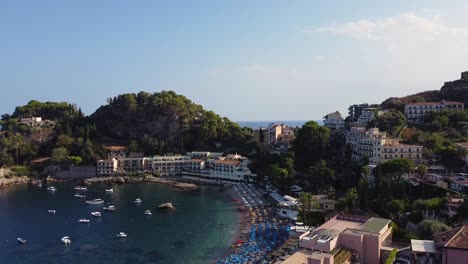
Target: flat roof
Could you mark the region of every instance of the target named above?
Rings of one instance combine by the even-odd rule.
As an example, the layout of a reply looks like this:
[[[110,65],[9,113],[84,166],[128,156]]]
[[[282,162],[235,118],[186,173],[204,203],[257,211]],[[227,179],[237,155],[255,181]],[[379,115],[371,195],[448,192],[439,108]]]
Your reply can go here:
[[[438,251],[436,247],[435,242],[431,240],[417,240],[411,239],[411,248],[413,252],[420,252],[433,253],[437,253]]]
[[[282,264],[307,264],[308,262],[308,258],[311,254],[311,253],[304,251],[298,251],[292,255],[282,262]]]
[[[388,219],[387,219],[372,217],[370,219],[365,222],[361,228],[361,230],[367,231],[375,233],[378,233],[386,226],[392,221]]]
[[[338,219],[336,219],[332,221],[325,229],[330,229],[337,230],[340,232],[342,232],[347,229],[360,229],[360,228],[363,224],[359,222],[353,221],[344,220]]]

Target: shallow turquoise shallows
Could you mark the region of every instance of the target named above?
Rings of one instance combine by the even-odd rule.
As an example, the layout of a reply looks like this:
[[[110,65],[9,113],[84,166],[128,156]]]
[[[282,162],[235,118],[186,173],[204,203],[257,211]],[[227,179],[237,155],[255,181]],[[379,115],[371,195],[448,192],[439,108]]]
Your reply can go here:
[[[0,191],[0,263],[88,263],[127,263],[131,264],[150,263],[210,263],[228,250],[239,223],[239,216],[226,193],[214,187],[202,187],[196,191],[178,191],[165,186],[150,184],[132,184],[113,186],[114,192],[110,194],[105,192],[107,185],[90,185],[86,194],[86,199],[102,198],[106,202],[102,205],[86,205],[85,199],[77,198],[72,184],[56,184],[57,191],[52,193],[43,188],[31,186],[20,186]],[[164,202],[171,202],[177,209],[172,212],[158,212],[155,207]],[[102,211],[102,207],[113,203],[118,210],[114,213]],[[64,236],[69,236],[72,244],[67,247],[59,240]],[[92,211],[101,211],[102,217],[97,219],[91,215]],[[16,241],[17,237],[26,238],[27,244],[21,245]],[[127,232],[128,238],[116,238],[119,232]],[[89,224],[78,223],[79,218],[91,219]],[[142,204],[134,203],[135,198],[141,198]],[[152,215],[143,214],[148,209],[152,210]],[[56,213],[49,213],[48,210],[56,210]]]

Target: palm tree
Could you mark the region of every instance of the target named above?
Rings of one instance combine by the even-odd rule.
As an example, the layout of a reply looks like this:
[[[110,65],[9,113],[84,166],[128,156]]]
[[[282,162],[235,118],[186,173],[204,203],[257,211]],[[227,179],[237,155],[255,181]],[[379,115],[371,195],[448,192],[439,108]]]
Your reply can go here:
[[[419,165],[416,169],[416,173],[422,178],[426,175],[428,171],[428,167],[426,165],[423,164]]]

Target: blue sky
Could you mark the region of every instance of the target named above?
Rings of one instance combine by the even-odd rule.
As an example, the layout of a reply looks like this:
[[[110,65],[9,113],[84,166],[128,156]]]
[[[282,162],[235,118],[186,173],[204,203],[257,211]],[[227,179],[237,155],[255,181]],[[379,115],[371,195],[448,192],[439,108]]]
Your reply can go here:
[[[44,101],[65,101],[77,104],[87,115],[106,102],[106,98],[127,92],[174,90],[206,108],[237,121],[260,120],[316,120],[330,112],[338,110],[345,112],[348,105],[361,102],[378,103],[391,96],[401,96],[425,90],[439,89],[444,81],[458,79],[461,72],[468,69],[468,1],[421,1],[417,0],[373,1],[187,1],[91,1],[37,1],[4,1],[0,2],[0,113],[12,113],[15,106],[24,104],[33,99]]]

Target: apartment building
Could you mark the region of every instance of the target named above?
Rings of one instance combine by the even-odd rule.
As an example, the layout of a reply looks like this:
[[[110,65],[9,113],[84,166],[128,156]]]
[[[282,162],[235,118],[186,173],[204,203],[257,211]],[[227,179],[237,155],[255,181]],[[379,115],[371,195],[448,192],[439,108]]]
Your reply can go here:
[[[267,144],[272,145],[283,144],[288,145],[294,140],[295,136],[294,128],[289,127],[283,124],[277,123],[272,123],[266,128],[259,127],[261,128],[254,130],[254,139],[256,143],[263,144]]]
[[[391,248],[392,240],[392,229],[390,225],[392,220],[373,217],[369,218],[358,216],[346,215],[342,214],[334,217],[313,231],[307,232],[303,234],[299,237],[299,246],[302,249],[281,263],[286,264],[296,264],[300,263],[317,264],[330,263],[328,264],[341,263],[372,263],[380,263],[382,254],[383,248]]]
[[[192,165],[191,161],[191,157],[187,155],[184,156],[180,155],[174,155],[172,156],[154,156],[147,159],[148,168],[151,168],[152,172],[159,176],[170,176],[181,175],[184,170],[188,167]],[[192,162],[195,163],[197,162]]]
[[[382,112],[380,108],[376,107],[371,107],[363,109],[361,114],[358,118],[356,122],[353,124],[356,126],[360,126],[365,127],[375,118],[373,117],[377,117],[382,114]]]
[[[386,132],[382,132],[377,128],[372,128],[366,131],[364,127],[352,127],[346,138],[346,142],[351,145],[353,151],[352,156],[353,160],[358,161],[364,158],[369,158],[369,163],[374,165],[389,160],[396,158],[404,158],[413,160],[418,164],[423,162],[422,151],[423,147],[418,145],[413,145],[401,144],[399,140],[397,139],[387,137]]]
[[[118,163],[117,159],[113,158],[112,159],[100,160],[97,161],[96,172],[97,175],[100,176],[111,176],[116,174],[118,167]]]
[[[464,111],[464,104],[460,102],[452,101],[446,101],[442,100],[441,102],[427,102],[413,103],[405,105],[405,115],[409,123],[419,123],[422,119],[426,113],[433,112],[437,112],[445,110],[460,111]]]
[[[332,131],[344,129],[345,128],[345,124],[344,120],[341,115],[339,111],[334,111],[336,112],[330,113],[328,114],[323,117],[324,126],[328,128]]]
[[[121,146],[108,146],[107,148],[106,146],[107,154],[107,158],[110,159],[114,158],[118,159],[121,158],[125,158],[127,155],[127,147]]]
[[[350,121],[355,122],[356,122],[361,115],[364,109],[370,108],[368,103],[364,103],[362,104],[357,104],[351,105],[348,109],[348,115],[350,119]]]
[[[413,160],[417,164],[423,163],[423,158],[422,153],[423,147],[418,145],[399,144],[397,140],[394,144],[388,144],[383,146],[380,155],[380,162],[387,161],[396,158],[404,158]]]

